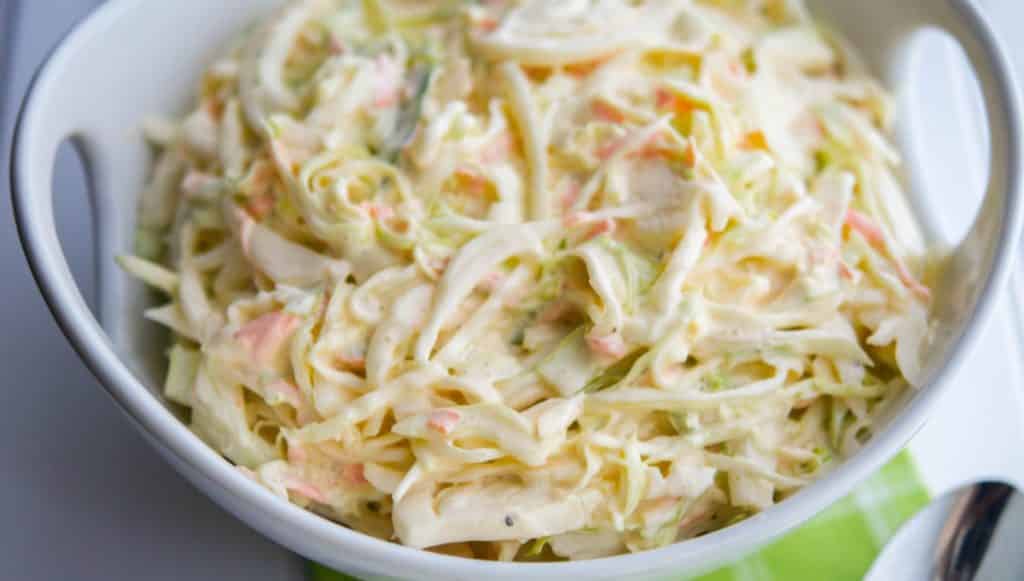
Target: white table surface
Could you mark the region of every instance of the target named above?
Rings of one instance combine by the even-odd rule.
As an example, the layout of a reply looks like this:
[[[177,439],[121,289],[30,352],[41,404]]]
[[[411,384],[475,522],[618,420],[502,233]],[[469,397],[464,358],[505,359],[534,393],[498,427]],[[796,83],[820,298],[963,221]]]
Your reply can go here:
[[[115,579],[288,581],[302,577],[301,561],[232,519],[181,479],[150,450],[85,369],[61,335],[38,294],[17,240],[8,205],[0,213],[0,360],[3,364],[0,394],[0,579],[111,580]],[[1024,484],[1024,391],[1022,369],[1020,298],[1024,299],[1024,285],[1004,297],[999,312],[956,380],[958,384],[911,445],[925,481],[936,493],[981,476],[1001,476]],[[6,160],[13,113],[36,66],[67,28],[82,17],[101,0],[0,0],[0,159]],[[930,177],[938,183],[953,183],[975,192],[983,181],[983,133],[979,133],[974,97],[967,89],[942,92],[930,97],[922,119],[956,118],[953,124],[928,124],[929,154],[957,161],[966,152],[967,162],[938,165],[949,169]],[[55,180],[62,233],[73,268],[84,288],[91,288],[90,235],[80,170],[65,158]],[[937,40],[922,68],[932,87],[962,87],[964,75],[957,53]],[[1024,38],[1012,28],[1024,19],[1024,3],[1017,0],[981,0],[1024,64]],[[7,161],[0,163],[0,193],[7,194]]]

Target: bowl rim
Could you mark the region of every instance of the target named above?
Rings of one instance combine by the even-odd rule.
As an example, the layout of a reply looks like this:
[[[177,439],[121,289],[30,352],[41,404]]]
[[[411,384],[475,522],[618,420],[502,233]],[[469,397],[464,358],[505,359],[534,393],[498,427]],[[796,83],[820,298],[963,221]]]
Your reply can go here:
[[[737,525],[697,538],[649,551],[583,561],[548,563],[507,563],[472,560],[433,553],[370,537],[328,520],[277,497],[240,473],[225,459],[197,437],[153,395],[118,356],[104,329],[84,302],[61,257],[56,259],[48,254],[43,227],[32,209],[26,154],[46,116],[40,96],[47,93],[78,48],[121,19],[126,12],[144,0],[112,0],[103,5],[76,26],[54,48],[34,76],[23,102],[14,131],[10,173],[13,208],[19,237],[37,285],[63,333],[108,394],[157,447],[204,481],[199,487],[216,486],[217,494],[203,490],[224,507],[223,494],[234,498],[228,509],[250,526],[303,554],[318,553],[314,559],[333,561],[336,567],[358,560],[360,567],[387,575],[409,570],[427,576],[452,576],[473,579],[489,576],[496,579],[553,578],[569,575],[608,577],[670,571],[673,567],[685,568],[699,562],[711,567],[749,551],[798,526],[829,505],[838,500],[894,456],[923,425],[931,408],[951,384],[951,372],[960,365],[992,314],[999,294],[1010,274],[1022,219],[1020,167],[1011,168],[1000,232],[991,269],[972,317],[967,321],[948,358],[882,433],[876,435],[863,449],[790,498]],[[1020,108],[1009,60],[977,7],[968,2],[956,2],[960,17],[984,39],[986,49],[1005,74],[995,80],[1007,96],[1018,122]],[[1011,159],[1021,160],[1019,126],[1011,129]],[[277,522],[272,527],[245,513],[258,510]],[[333,548],[334,560],[322,549]]]

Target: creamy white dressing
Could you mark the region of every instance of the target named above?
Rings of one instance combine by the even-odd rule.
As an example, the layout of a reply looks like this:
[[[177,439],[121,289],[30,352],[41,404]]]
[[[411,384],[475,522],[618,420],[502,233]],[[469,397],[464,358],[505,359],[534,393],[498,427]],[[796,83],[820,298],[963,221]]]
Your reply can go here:
[[[170,299],[145,315],[174,331],[165,395],[191,410],[190,426],[205,441],[274,493],[368,534],[418,547],[489,559],[584,559],[649,549],[725,527],[769,506],[863,445],[880,413],[922,376],[921,358],[930,340],[927,248],[900,189],[897,152],[888,139],[889,98],[836,37],[818,30],[799,1],[609,0],[454,2],[450,0],[295,0],[250,32],[211,68],[194,111],[174,122],[149,122],[146,133],[162,151],[140,202],[138,255],[120,258],[123,267]]]

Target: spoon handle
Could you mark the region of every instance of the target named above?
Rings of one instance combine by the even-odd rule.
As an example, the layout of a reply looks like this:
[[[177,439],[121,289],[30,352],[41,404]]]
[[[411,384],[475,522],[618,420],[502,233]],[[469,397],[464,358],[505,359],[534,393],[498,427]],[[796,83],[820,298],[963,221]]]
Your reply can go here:
[[[1011,486],[999,483],[986,482],[970,488],[955,504],[942,530],[937,547],[936,560],[937,565],[933,576],[933,581],[972,581],[976,575],[991,539],[1013,493]]]

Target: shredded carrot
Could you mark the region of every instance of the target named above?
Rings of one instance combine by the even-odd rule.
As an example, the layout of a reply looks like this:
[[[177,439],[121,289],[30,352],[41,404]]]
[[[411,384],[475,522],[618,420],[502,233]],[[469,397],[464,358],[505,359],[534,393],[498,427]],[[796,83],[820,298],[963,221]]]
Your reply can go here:
[[[492,17],[484,17],[477,20],[475,24],[476,24],[478,28],[484,32],[489,33],[496,31],[500,24],[499,20]]]
[[[920,298],[925,301],[929,301],[932,295],[930,289],[917,280],[910,271],[906,264],[900,260],[896,260],[897,271],[901,281],[909,290]]]
[[[280,139],[274,139],[270,141],[271,155],[279,166],[290,172],[294,175],[298,170],[298,164],[296,164],[288,154],[284,144]]]
[[[597,100],[592,105],[592,111],[594,116],[601,121],[618,124],[623,124],[626,120],[625,115],[618,109],[605,101]]]
[[[839,260],[838,262],[840,273],[842,277],[848,280],[855,280],[855,273],[854,269],[850,266],[843,260]]]
[[[456,169],[455,174],[459,181],[460,186],[464,188],[466,192],[474,196],[482,196],[487,193],[489,183],[487,178],[471,170],[463,168]]]
[[[606,55],[601,56],[591,61],[583,63],[579,63],[566,66],[564,70],[567,74],[578,77],[587,77],[616,57],[621,51],[614,51]]]
[[[239,242],[243,253],[246,257],[250,257],[251,253],[251,240],[254,221],[250,215],[243,208],[234,208],[234,216],[239,224]]]
[[[434,259],[430,262],[430,266],[438,276],[442,275],[447,269],[451,262],[451,257],[440,259]]]
[[[848,280],[854,280],[856,276],[856,271],[842,259],[838,250],[834,247],[830,246],[813,250],[811,256],[811,261],[815,264],[828,266],[835,265],[838,269],[841,276]]]
[[[885,239],[883,232],[865,215],[852,209],[847,211],[846,223],[851,229],[859,233],[870,243],[875,246],[884,245]]]
[[[659,109],[667,109],[671,108],[675,101],[675,95],[663,88],[658,88],[656,91],[656,104]]]
[[[442,409],[432,412],[427,422],[427,426],[431,429],[444,435],[450,434],[461,419],[461,415],[457,412],[453,410]]]
[[[348,484],[360,485],[368,483],[367,479],[365,477],[365,467],[363,463],[346,464],[342,471],[342,477]]]
[[[288,461],[295,463],[302,463],[306,461],[308,457],[306,450],[301,445],[289,443],[287,450]]]
[[[579,198],[582,190],[582,185],[577,180],[571,180],[568,184],[565,191],[561,195],[560,201],[563,212],[569,211],[575,204]]]
[[[249,200],[246,205],[246,209],[251,216],[257,221],[261,221],[272,212],[277,200],[273,194],[267,193],[255,197]]]
[[[480,153],[480,161],[486,165],[506,161],[511,155],[514,145],[513,137],[510,133],[504,132],[494,140],[483,147]]]
[[[327,503],[327,498],[317,487],[307,482],[299,480],[293,480],[285,484],[285,486],[288,490],[319,503]]]
[[[617,151],[626,145],[626,139],[621,138],[619,139],[615,139],[600,146],[596,152],[597,156],[600,160],[605,161],[614,156]]]
[[[569,301],[563,300],[558,300],[549,304],[538,316],[538,322],[543,323],[547,323],[556,322],[562,319],[573,311],[572,305]]]
[[[395,215],[394,209],[389,206],[372,202],[363,202],[360,207],[375,221],[384,222],[392,219]]]
[[[346,370],[360,372],[365,371],[366,362],[365,357],[356,355],[350,355],[338,354],[336,357],[338,363]]]
[[[274,311],[261,316],[243,325],[235,334],[235,338],[248,349],[257,361],[266,363],[277,353],[298,327],[301,321],[297,316],[281,311]]]
[[[853,230],[859,233],[873,246],[880,250],[887,251],[885,236],[881,229],[866,216],[859,212],[851,209],[847,212],[846,224]],[[926,301],[931,299],[931,291],[913,276],[906,264],[896,256],[891,257],[897,270],[898,275],[902,283],[914,294]]]
[[[401,73],[400,67],[393,59],[382,55],[376,61],[377,74],[374,98],[374,106],[378,108],[387,108],[396,106],[400,101],[402,92]]]
[[[276,171],[272,163],[265,160],[254,161],[252,169],[239,185],[239,190],[244,194],[250,197],[254,197],[269,193],[272,187]]]
[[[505,277],[500,271],[494,271],[484,277],[481,282],[481,287],[485,290],[492,292],[496,290],[505,278]]]
[[[589,215],[587,212],[571,212],[564,215],[562,220],[563,224],[567,229],[571,229],[577,227],[588,219]]]
[[[664,110],[672,112],[678,115],[684,115],[691,112],[697,108],[693,102],[689,99],[664,88],[659,88],[656,92],[656,103],[658,108]]]
[[[683,161],[689,169],[694,169],[697,165],[699,155],[697,149],[696,143],[692,139],[688,141],[687,146],[684,152]]]
[[[588,238],[594,238],[606,234],[614,234],[617,229],[617,224],[615,220],[611,218],[607,218],[594,225],[594,227],[588,232]]]
[[[651,137],[651,139],[637,152],[637,156],[644,159],[656,159],[660,158],[671,157],[677,153],[677,150],[665,143],[663,135],[658,134]]]
[[[338,56],[344,54],[346,51],[346,46],[341,40],[337,38],[332,35],[329,46],[330,53],[334,56]]]
[[[612,334],[610,335],[601,336],[587,335],[586,340],[589,348],[596,353],[603,356],[616,359],[620,359],[627,354],[627,347],[620,334]]]
[[[645,142],[638,145],[636,151],[630,153],[630,157],[648,158],[658,156],[668,152],[662,145],[663,132],[655,132],[648,137]],[[599,146],[595,153],[600,160],[606,161],[627,145],[635,135],[628,135],[623,137],[612,139]]]
[[[740,143],[740,147],[744,149],[758,149],[766,151],[769,150],[768,142],[764,133],[760,129],[746,134]]]
[[[222,118],[226,107],[222,100],[215,98],[206,98],[203,102],[202,106],[213,119],[218,121]]]
[[[826,129],[820,119],[812,113],[806,113],[798,117],[791,123],[790,128],[791,132],[795,135],[817,141],[821,140],[826,135]]]

